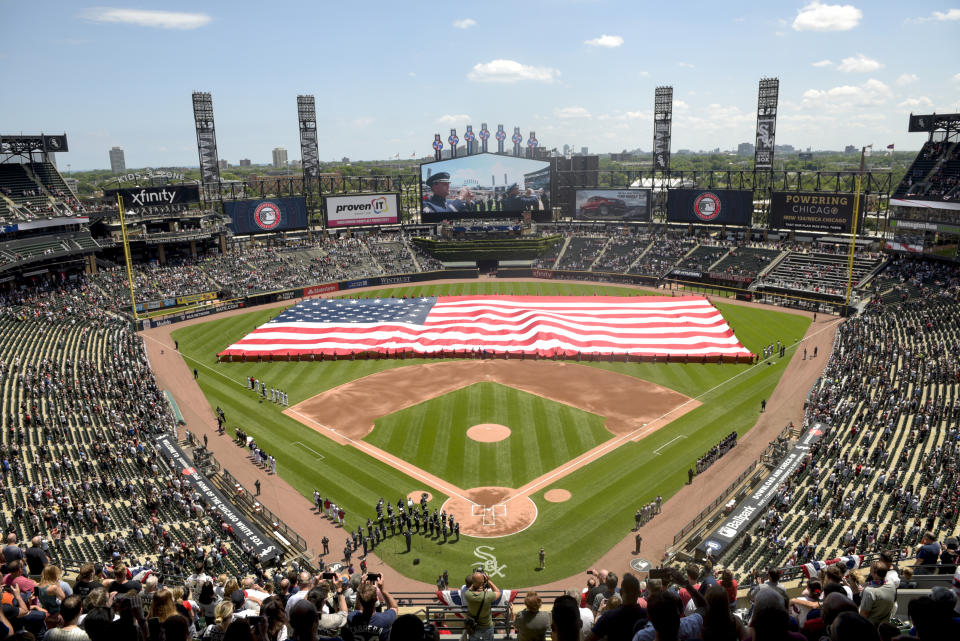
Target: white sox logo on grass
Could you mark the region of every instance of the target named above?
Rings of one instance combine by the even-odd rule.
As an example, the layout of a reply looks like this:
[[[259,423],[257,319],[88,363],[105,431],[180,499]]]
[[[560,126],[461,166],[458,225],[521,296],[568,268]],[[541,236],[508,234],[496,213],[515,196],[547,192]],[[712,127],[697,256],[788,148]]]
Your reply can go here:
[[[484,570],[487,575],[492,577],[496,576],[503,577],[502,571],[507,567],[506,564],[499,565],[495,556],[491,553],[495,548],[491,546],[482,545],[476,547],[474,551],[474,555],[483,561]]]
[[[281,222],[281,212],[279,207],[274,202],[266,201],[258,205],[254,212],[254,222],[260,229],[267,230],[272,230],[278,227]]]
[[[719,197],[711,192],[704,192],[699,195],[694,202],[693,207],[693,213],[699,219],[705,221],[711,221],[717,218],[721,211],[721,201]]]

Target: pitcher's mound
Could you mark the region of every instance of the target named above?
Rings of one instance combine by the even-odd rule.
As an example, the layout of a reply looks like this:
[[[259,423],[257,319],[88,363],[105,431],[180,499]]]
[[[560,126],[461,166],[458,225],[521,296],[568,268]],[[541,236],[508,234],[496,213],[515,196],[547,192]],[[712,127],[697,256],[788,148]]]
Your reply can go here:
[[[508,497],[517,491],[513,489],[500,487],[481,487],[467,490],[463,498],[456,496],[447,499],[441,508],[449,514],[453,514],[460,525],[461,534],[474,537],[484,538],[499,537],[523,531],[535,521],[537,514],[537,507],[527,495],[517,495],[505,502]]]
[[[571,494],[568,490],[560,489],[553,489],[545,492],[544,497],[546,501],[555,503],[564,502],[571,498]]]
[[[498,424],[485,423],[475,425],[469,428],[466,433],[468,437],[475,441],[487,443],[500,441],[505,439],[510,436],[511,431],[508,427]]]

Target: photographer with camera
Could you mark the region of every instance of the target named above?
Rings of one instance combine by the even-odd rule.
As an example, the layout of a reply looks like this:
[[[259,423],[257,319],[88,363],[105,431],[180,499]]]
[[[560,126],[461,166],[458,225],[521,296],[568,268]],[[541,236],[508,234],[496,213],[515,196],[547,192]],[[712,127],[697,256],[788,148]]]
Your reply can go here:
[[[346,625],[340,633],[344,641],[388,641],[391,627],[396,620],[399,612],[397,603],[385,589],[383,583],[382,575],[371,573],[364,577],[357,594],[357,603],[361,609],[351,612],[348,616]],[[380,611],[375,610],[379,594],[388,609]]]
[[[494,629],[492,617],[492,606],[501,597],[501,591],[489,578],[487,574],[479,570],[472,575],[470,588],[464,592],[464,600],[467,613],[464,619],[465,627],[468,637],[468,641],[492,641],[494,634]]]

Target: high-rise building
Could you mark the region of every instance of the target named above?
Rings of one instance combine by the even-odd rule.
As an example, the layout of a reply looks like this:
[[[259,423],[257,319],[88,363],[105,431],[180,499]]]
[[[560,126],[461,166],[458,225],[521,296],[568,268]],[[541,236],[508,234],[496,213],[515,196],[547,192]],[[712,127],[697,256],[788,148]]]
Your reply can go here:
[[[218,160],[219,168],[222,170],[227,169],[229,165],[227,160],[225,159],[220,159]]]
[[[118,174],[126,171],[124,150],[121,148],[116,146],[110,149],[109,154],[111,169],[112,173]]]
[[[251,165],[251,160],[246,158],[243,158],[239,160],[239,166],[242,167],[250,167]]]
[[[748,142],[738,143],[737,154],[739,156],[746,157],[753,156],[755,152],[755,144]]]
[[[272,163],[275,168],[283,168],[287,166],[288,158],[287,149],[280,147],[272,149]]]
[[[581,147],[581,152],[580,150],[581,155],[587,155],[589,154],[588,147],[584,146],[585,147]]]

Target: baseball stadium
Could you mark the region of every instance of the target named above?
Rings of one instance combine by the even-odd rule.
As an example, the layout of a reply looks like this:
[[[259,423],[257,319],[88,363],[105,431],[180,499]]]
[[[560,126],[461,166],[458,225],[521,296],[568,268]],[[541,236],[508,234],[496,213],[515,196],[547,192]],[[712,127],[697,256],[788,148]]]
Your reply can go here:
[[[0,639],[185,639],[470,639],[959,639],[960,257],[960,114],[912,114],[900,126],[916,144],[911,152],[857,147],[844,159],[781,161],[775,138],[780,79],[760,78],[750,157],[702,170],[671,150],[675,113],[689,108],[668,85],[654,88],[650,153],[559,153],[547,133],[462,118],[447,136],[427,130],[413,159],[396,162],[320,162],[325,122],[313,95],[278,96],[296,108],[302,159],[291,171],[229,174],[218,153],[212,93],[198,91],[178,102],[186,127],[192,107],[199,167],[152,168],[85,177],[62,170],[74,133],[0,134],[0,386],[3,395],[1,521],[5,531]]]

